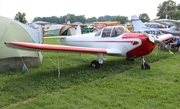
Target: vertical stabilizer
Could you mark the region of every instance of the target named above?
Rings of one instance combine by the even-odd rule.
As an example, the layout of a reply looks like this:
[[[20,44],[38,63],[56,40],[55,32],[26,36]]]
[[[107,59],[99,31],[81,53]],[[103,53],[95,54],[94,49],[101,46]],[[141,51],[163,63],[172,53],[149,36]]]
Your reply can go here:
[[[76,29],[76,35],[78,35],[82,34],[81,28],[79,24]]]
[[[143,29],[145,27],[146,27],[142,21],[140,20],[138,16],[134,15],[132,17],[131,15],[132,26],[133,24],[134,31],[139,31]]]

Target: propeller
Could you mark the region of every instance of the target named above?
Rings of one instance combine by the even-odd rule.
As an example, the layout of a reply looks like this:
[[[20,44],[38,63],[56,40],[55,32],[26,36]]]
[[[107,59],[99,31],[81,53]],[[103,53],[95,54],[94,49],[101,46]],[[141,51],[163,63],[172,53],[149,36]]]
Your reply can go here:
[[[158,37],[155,35],[148,34],[144,32],[143,34],[148,37],[148,40],[153,43],[156,43],[160,46],[164,47],[166,50],[168,47],[168,45],[167,45],[159,40],[158,41]],[[157,56],[158,51],[159,47],[157,47],[155,55]]]
[[[162,46],[166,48],[167,48],[167,45],[164,43],[158,40],[158,37],[155,35],[147,34],[145,31],[143,34],[148,37],[148,40],[153,43],[157,43]]]

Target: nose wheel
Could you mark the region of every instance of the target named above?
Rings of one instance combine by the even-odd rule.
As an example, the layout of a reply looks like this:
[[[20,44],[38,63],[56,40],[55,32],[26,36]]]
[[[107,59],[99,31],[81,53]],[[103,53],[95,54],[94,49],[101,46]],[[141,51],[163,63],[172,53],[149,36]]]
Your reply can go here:
[[[90,67],[97,68],[101,67],[100,66],[99,62],[95,60],[93,60],[90,65]]]
[[[150,65],[146,63],[143,63],[141,67],[141,68],[145,70],[150,69]]]
[[[150,65],[146,63],[145,62],[143,55],[141,58],[142,64],[141,68],[145,70],[146,70],[150,69]]]

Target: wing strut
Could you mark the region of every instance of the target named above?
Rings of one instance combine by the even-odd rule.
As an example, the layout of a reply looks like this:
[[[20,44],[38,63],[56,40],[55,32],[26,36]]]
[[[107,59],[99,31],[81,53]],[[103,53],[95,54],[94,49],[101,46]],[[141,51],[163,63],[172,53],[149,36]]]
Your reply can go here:
[[[58,79],[60,79],[60,69],[59,56],[57,51],[57,55],[58,65]]]

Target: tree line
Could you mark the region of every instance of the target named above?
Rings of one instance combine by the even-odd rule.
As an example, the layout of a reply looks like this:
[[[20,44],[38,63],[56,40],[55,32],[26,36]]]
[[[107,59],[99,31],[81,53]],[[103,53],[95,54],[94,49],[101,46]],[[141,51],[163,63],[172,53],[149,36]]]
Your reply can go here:
[[[100,21],[119,21],[123,24],[127,22],[128,22],[128,17],[126,16],[118,16],[120,15],[116,16],[111,16],[107,15],[98,17],[99,18],[94,17],[90,18],[86,18],[84,17],[86,16],[82,15],[77,16],[73,14],[69,14],[62,16],[58,17],[54,16],[50,17],[38,17],[34,18],[34,21],[44,21],[52,23],[55,23],[62,24],[68,21],[72,22],[70,23],[75,22],[90,23]]]
[[[110,15],[101,16],[97,18],[96,17],[86,18],[85,15],[79,15],[77,16],[73,14],[68,14],[63,16],[57,17],[58,16],[44,17],[37,17],[32,21],[44,21],[52,23],[62,24],[68,22],[66,21],[75,22],[90,23],[95,22],[102,21],[120,21],[122,25],[123,24],[124,24],[129,21],[127,16],[116,15],[118,16],[108,16]],[[180,19],[180,4],[175,4],[177,3],[172,0],[167,0],[169,1],[165,1],[157,7],[157,11],[158,11],[156,15],[158,18],[159,19],[166,19],[164,18],[178,20]],[[25,17],[27,15],[24,13],[18,12],[15,16],[15,18],[14,19],[19,21],[23,23],[26,23],[27,21]],[[144,22],[149,22],[150,20],[150,19],[147,13],[143,13],[139,15],[139,18]]]

